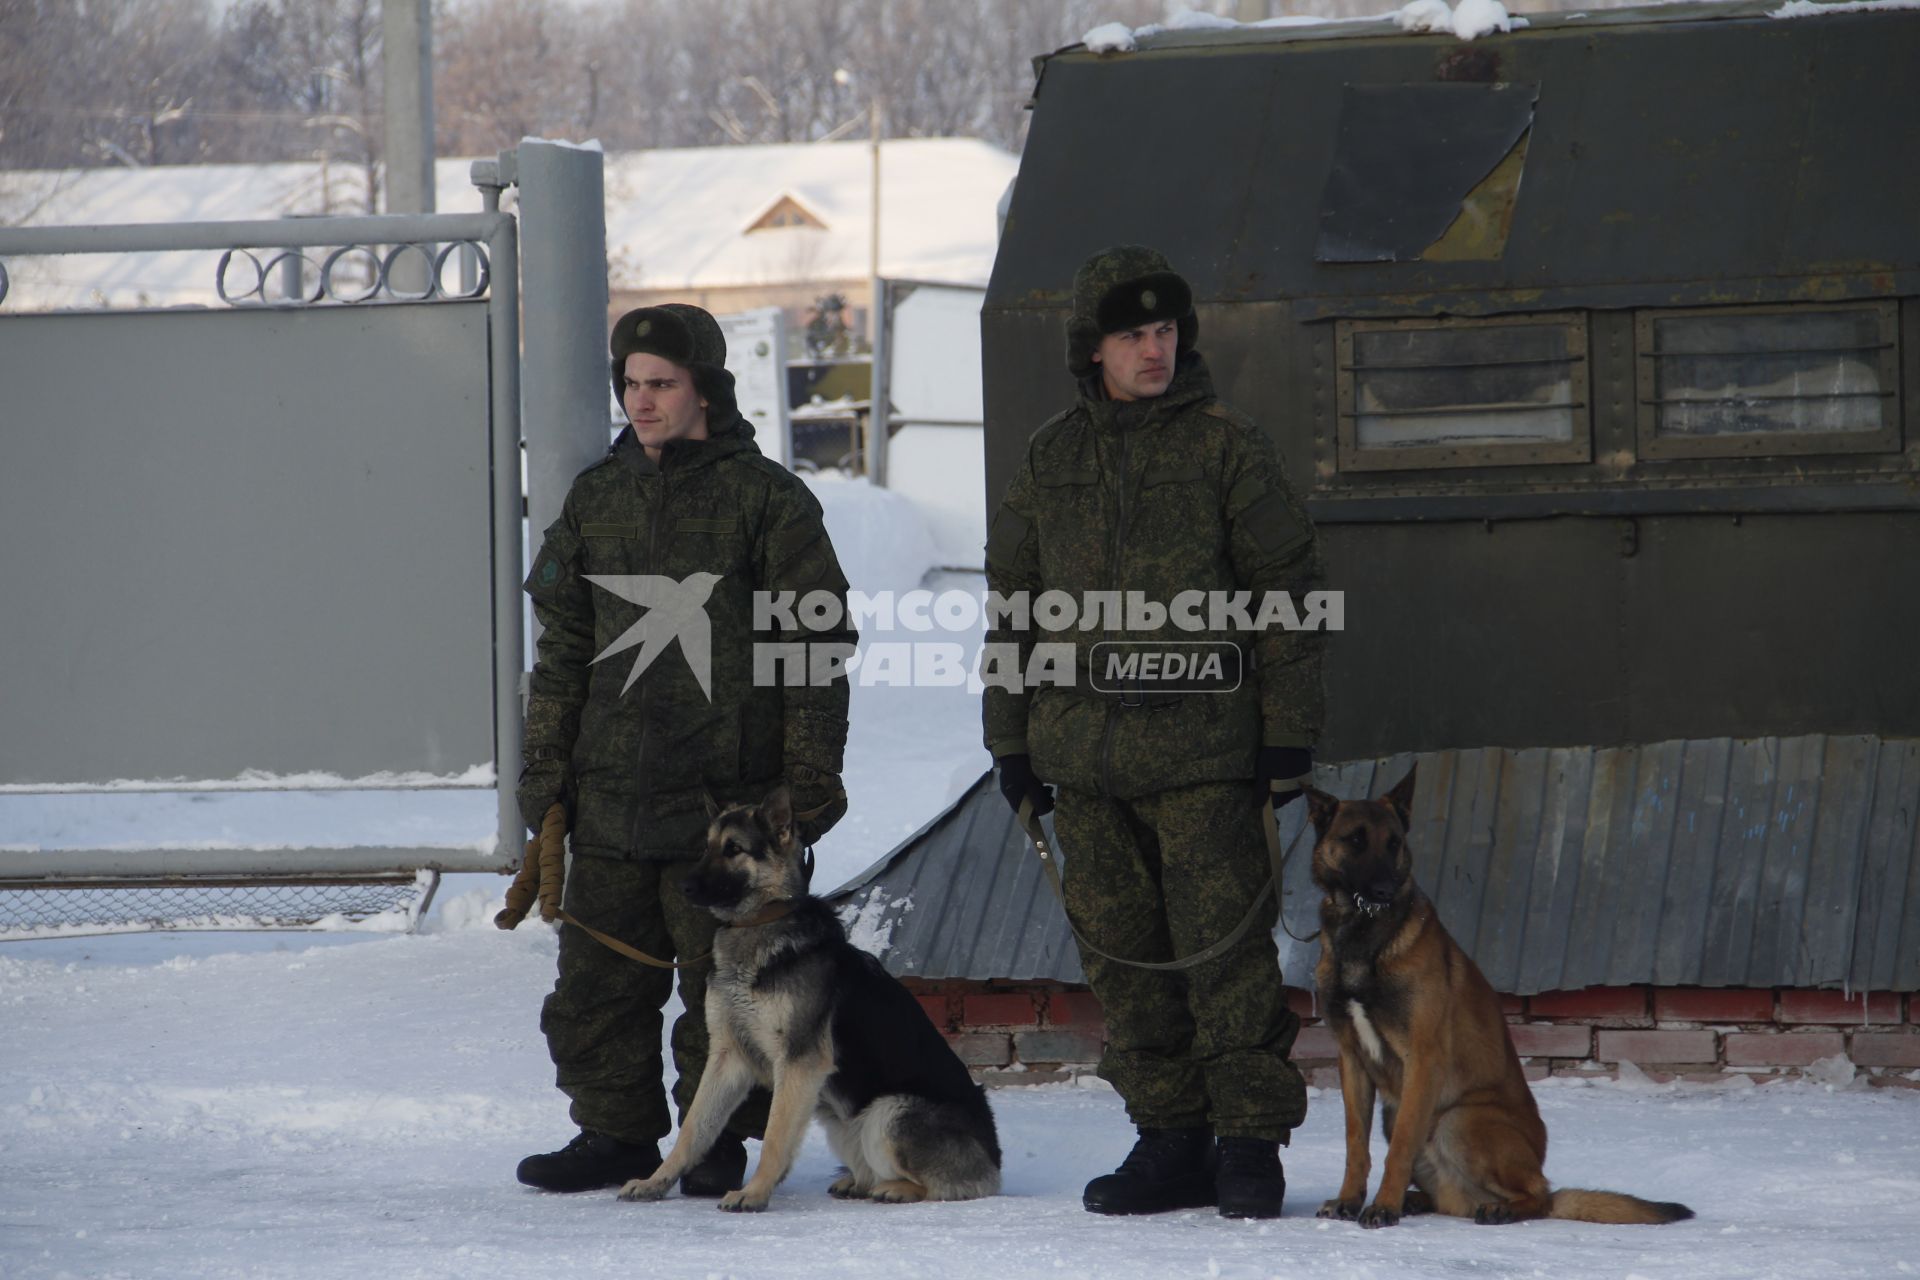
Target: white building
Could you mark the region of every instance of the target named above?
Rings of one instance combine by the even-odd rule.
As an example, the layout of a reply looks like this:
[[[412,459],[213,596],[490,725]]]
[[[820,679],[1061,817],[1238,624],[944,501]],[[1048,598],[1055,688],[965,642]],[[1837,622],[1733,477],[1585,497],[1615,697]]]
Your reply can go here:
[[[605,157],[609,272],[614,312],[654,300],[693,301],[721,313],[779,304],[796,319],[823,293],[840,292],[854,309],[848,320],[862,330],[870,280],[871,148],[865,141],[614,153]],[[357,167],[298,163],[0,172],[0,223],[30,226],[263,219],[357,212],[365,208],[366,174]],[[882,144],[880,270],[886,278],[985,285],[996,248],[998,203],[1017,169],[1017,158],[977,139],[897,139]],[[10,261],[9,312],[80,306],[216,304],[215,255],[182,253]],[[470,160],[449,158],[437,163],[437,207],[446,212],[477,211],[481,201],[469,178]]]

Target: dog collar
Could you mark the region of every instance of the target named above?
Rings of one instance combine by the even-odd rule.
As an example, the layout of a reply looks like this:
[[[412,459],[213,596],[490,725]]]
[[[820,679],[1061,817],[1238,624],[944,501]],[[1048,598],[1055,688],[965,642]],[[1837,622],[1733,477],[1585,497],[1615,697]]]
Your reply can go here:
[[[754,927],[767,924],[780,919],[791,913],[798,905],[797,901],[789,899],[771,902],[749,917],[728,922],[726,927],[737,928]]]

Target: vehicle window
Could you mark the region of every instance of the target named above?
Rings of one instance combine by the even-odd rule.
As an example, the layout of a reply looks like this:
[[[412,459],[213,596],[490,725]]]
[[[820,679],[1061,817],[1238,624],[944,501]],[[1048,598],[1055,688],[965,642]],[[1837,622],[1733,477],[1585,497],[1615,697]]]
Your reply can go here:
[[[1342,469],[1379,469],[1589,460],[1590,454],[1585,324],[1579,316],[1528,316],[1407,322],[1341,322],[1339,327]]]
[[[1892,303],[1853,306],[1730,312],[1646,312],[1637,317],[1643,455],[1651,457],[1704,456],[1744,452],[1809,452],[1897,446],[1895,316]]]

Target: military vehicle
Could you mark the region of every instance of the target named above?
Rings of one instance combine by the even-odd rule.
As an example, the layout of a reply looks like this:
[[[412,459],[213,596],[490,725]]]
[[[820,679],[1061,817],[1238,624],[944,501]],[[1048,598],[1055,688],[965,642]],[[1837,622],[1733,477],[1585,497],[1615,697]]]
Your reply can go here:
[[[1419,757],[1418,870],[1452,929],[1504,992],[1615,983],[1920,989],[1920,668],[1920,9],[1773,1],[1536,15],[1473,41],[1373,21],[1140,32],[1124,53],[1072,47],[1038,60],[1032,124],[983,314],[988,507],[996,504],[1035,427],[1072,401],[1063,355],[1073,268],[1095,249],[1127,241],[1160,248],[1195,287],[1202,350],[1221,394],[1271,432],[1317,525],[1346,620],[1328,656],[1327,784],[1346,795],[1379,790]],[[895,965],[928,976],[1073,976],[1062,931],[1022,932],[1028,883],[981,875],[980,832],[954,814],[919,835],[881,877],[933,925],[945,854],[950,909],[983,923],[970,943],[895,932]],[[1313,892],[1291,867],[1287,913],[1296,930],[1312,928]],[[998,803],[989,785],[975,792],[976,821]]]

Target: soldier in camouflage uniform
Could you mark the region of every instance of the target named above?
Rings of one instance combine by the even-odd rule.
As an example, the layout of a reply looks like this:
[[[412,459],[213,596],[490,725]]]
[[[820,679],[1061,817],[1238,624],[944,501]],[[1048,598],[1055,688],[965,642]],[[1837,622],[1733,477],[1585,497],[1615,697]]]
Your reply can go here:
[[[1289,803],[1308,774],[1322,715],[1320,632],[1281,629],[1193,631],[1108,614],[1103,627],[1058,633],[994,625],[988,643],[1017,647],[1023,671],[1035,642],[1074,643],[1075,681],[1016,690],[989,684],[984,701],[985,738],[1009,803],[1047,811],[1058,787],[1057,822],[1069,916],[1093,945],[1118,957],[1162,962],[1196,953],[1231,933],[1272,874],[1256,805]],[[1315,535],[1268,439],[1248,418],[1218,400],[1195,342],[1197,323],[1188,286],[1156,251],[1127,245],[1096,254],[1076,272],[1067,365],[1079,382],[1078,403],[1039,429],[989,528],[988,587],[1003,594],[1066,591],[1085,609],[1091,593],[1134,592],[1165,607],[1183,592],[1290,593],[1295,601],[1320,581]],[[1227,1217],[1277,1217],[1285,1188],[1277,1149],[1305,1116],[1304,1081],[1288,1056],[1299,1024],[1284,1004],[1274,942],[1277,894],[1240,943],[1219,957],[1176,972],[1127,967],[1082,949],[1082,962],[1107,1017],[1108,1043],[1098,1072],[1120,1092],[1141,1137],[1121,1168],[1088,1184],[1083,1203],[1093,1213],[1140,1213],[1216,1204]],[[1095,691],[1095,643],[1118,642],[1122,653],[1196,641],[1227,641],[1251,670],[1234,690],[1184,692],[1136,679]]]
[[[754,593],[827,591],[845,602],[846,585],[814,496],[795,476],[760,453],[735,403],[722,332],[711,316],[695,306],[671,305],[630,311],[612,330],[612,379],[630,423],[602,460],[576,478],[525,582],[542,629],[528,700],[519,808],[533,827],[556,801],[568,810],[572,857],[563,906],[575,918],[658,958],[708,955],[717,920],[686,901],[680,883],[703,848],[710,805],[759,800],[783,780],[791,786],[804,842],[811,843],[846,811],[839,776],[847,727],[847,680],[787,685],[785,668],[755,670],[757,642],[853,644],[851,628],[788,633],[754,629]],[[572,925],[562,925],[556,986],[543,1006],[541,1024],[579,1135],[561,1151],[526,1158],[517,1171],[522,1182],[549,1190],[586,1190],[650,1175],[660,1162],[656,1143],[670,1128],[662,1077],[661,1009],[671,991],[672,973],[624,958]],[[683,1116],[697,1089],[707,1054],[704,1002],[707,966],[679,970],[684,1011],[673,1028],[674,1102]],[[742,1184],[745,1136],[760,1136],[766,1119],[766,1094],[745,1101],[716,1149],[682,1181],[685,1193],[718,1196]]]

